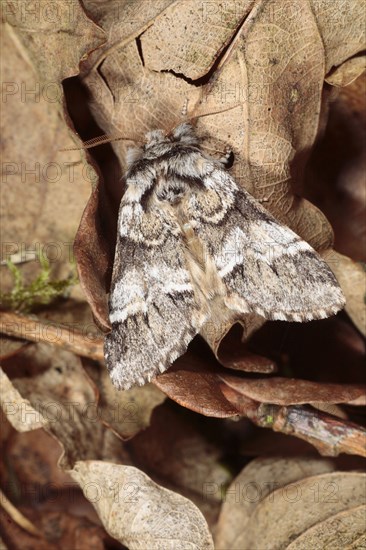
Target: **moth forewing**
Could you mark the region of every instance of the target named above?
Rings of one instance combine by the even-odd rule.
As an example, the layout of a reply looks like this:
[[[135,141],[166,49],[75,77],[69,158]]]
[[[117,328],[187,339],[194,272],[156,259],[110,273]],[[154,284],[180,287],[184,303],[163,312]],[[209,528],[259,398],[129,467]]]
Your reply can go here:
[[[168,368],[186,349],[190,341],[209,319],[239,320],[243,315],[254,312],[268,319],[303,321],[327,317],[343,307],[344,298],[337,282],[329,267],[309,245],[288,228],[280,224],[258,202],[239,186],[225,169],[223,162],[208,157],[202,150],[192,127],[186,123],[178,126],[169,137],[161,131],[149,132],[145,147],[129,155],[130,163],[126,178],[127,188],[120,207],[116,251],[110,296],[110,318],[112,330],[106,339],[105,358],[113,382],[117,387],[126,389],[134,385],[143,385]]]

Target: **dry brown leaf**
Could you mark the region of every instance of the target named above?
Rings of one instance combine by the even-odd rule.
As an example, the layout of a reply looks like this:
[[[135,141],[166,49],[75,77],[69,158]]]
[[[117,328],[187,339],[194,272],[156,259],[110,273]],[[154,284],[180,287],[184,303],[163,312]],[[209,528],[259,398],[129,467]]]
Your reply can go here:
[[[228,491],[228,502],[224,503],[218,526],[215,549],[219,550],[228,548],[248,550],[254,548],[278,549],[283,548],[310,528],[321,521],[332,518],[339,513],[364,503],[365,499],[365,475],[361,473],[333,472],[334,466],[331,462],[306,457],[297,459],[258,459],[251,462],[234,481]],[[314,548],[311,544],[307,548]]]
[[[294,484],[290,484],[274,492],[259,503],[248,525],[246,536],[246,543],[248,548],[253,548],[259,541],[263,548],[278,549],[298,536],[315,524],[351,507],[357,506],[365,503],[365,473],[335,472],[321,475],[308,477]]]
[[[0,400],[1,406],[8,420],[15,429],[20,432],[25,432],[43,427],[47,425],[47,419],[43,417],[40,411],[33,408],[29,400],[22,397],[19,391],[14,386],[2,369],[0,369]]]
[[[181,405],[201,414],[221,418],[236,416],[238,415],[238,411],[224,396],[220,388],[218,375],[220,371],[217,365],[209,358],[200,357],[189,350],[184,356],[179,358],[171,369],[159,376],[154,380],[154,384],[160,389],[169,397]]]
[[[344,549],[350,548],[351,544],[355,550],[358,548],[361,549],[366,540],[365,529],[366,505],[352,508],[344,512],[341,512],[326,520],[315,525],[300,536],[288,546],[288,550],[308,550],[308,548],[325,550]]]
[[[274,361],[268,358],[253,353],[248,350],[241,340],[242,334],[242,329],[240,325],[236,323],[222,341],[218,341],[216,349],[214,349],[215,354],[219,362],[224,366],[231,369],[247,372],[263,373],[266,374],[276,372],[277,367]]]
[[[345,309],[348,314],[360,332],[366,337],[366,309],[365,305],[366,293],[366,271],[364,265],[354,262],[349,258],[338,253],[335,253],[332,258],[332,268],[341,286],[346,298],[346,305]]]
[[[352,58],[339,67],[331,71],[326,78],[326,81],[333,86],[345,87],[353,83],[360,75],[364,71],[366,67],[365,59],[363,56],[357,57]]]
[[[86,14],[82,6],[77,1],[73,0],[65,4],[62,0],[54,0],[52,6],[39,4],[28,8],[24,5],[17,5],[10,1],[5,2],[3,13],[5,24],[10,27],[12,32],[18,40],[18,47],[28,61],[30,66],[37,71],[42,82],[60,82],[65,78],[78,74],[80,60],[86,58],[88,54],[105,40],[105,35],[102,29],[95,24]]]
[[[349,9],[350,5],[346,3],[336,5],[325,0],[310,0],[310,4],[323,42],[325,58],[325,70],[327,81],[330,73],[334,67],[340,69],[345,62],[353,62],[355,57],[358,56],[358,62],[354,68],[353,79],[363,71],[362,60],[362,56],[358,55],[366,48],[365,37],[366,15],[362,1],[352,1],[352,9]],[[352,80],[347,79],[346,84]]]
[[[175,2],[167,8],[163,14],[155,19],[154,24],[149,27],[141,38],[141,46],[144,53],[144,62],[150,71],[164,71],[169,66],[173,74],[181,74],[193,80],[203,78],[210,72],[214,60],[213,53],[217,59],[231,41],[234,34],[246,18],[253,7],[253,0],[246,0],[242,2],[239,9],[235,0],[230,0],[223,5],[203,4],[199,5],[193,0],[186,0],[184,4],[180,2]],[[186,40],[188,30],[190,39]],[[175,40],[171,41],[174,35]]]
[[[201,513],[192,502],[178,494],[163,488],[152,481],[147,475],[135,468],[97,461],[77,462],[70,474],[80,485],[86,497],[93,503],[107,532],[114,538],[118,540],[133,550],[180,548],[203,550],[213,549],[213,542],[206,523]]]
[[[250,462],[233,481],[226,491],[215,535],[215,546],[218,550],[230,548],[246,548],[246,537],[247,523],[251,521],[251,516],[254,512],[259,502],[276,489],[291,483],[295,483],[305,477],[333,471],[334,467],[330,460],[307,457],[293,458],[258,458]]]
[[[337,384],[313,382],[305,380],[290,378],[275,377],[267,378],[241,378],[229,375],[223,374],[222,378],[225,384],[253,400],[264,403],[270,403],[282,405],[320,403],[347,403],[357,399],[365,394],[366,387],[364,385],[348,384]]]

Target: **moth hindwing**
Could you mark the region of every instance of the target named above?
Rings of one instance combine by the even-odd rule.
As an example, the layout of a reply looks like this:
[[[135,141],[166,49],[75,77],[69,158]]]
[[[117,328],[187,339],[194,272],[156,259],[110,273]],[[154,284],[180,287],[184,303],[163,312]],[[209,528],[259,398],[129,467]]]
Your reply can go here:
[[[323,318],[335,313],[344,305],[343,295],[334,276],[327,265],[309,245],[288,228],[277,222],[261,205],[233,180],[221,161],[210,158],[202,150],[192,127],[186,123],[178,126],[169,137],[159,130],[148,133],[146,145],[130,154],[126,180],[127,188],[120,205],[117,241],[110,297],[110,321],[113,329],[106,337],[105,358],[113,383],[124,390],[136,385],[142,385],[167,369],[186,349],[189,342],[209,319],[235,322],[245,314],[254,312],[268,319],[302,321]]]

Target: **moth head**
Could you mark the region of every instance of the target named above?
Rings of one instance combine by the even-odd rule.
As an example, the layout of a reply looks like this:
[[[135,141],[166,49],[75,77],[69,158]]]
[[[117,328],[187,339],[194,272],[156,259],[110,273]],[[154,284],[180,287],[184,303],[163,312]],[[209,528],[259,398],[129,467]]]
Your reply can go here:
[[[171,141],[176,142],[181,142],[185,144],[195,145],[199,145],[199,140],[196,135],[193,127],[190,123],[185,122],[176,127],[171,134]]]
[[[137,147],[130,148],[127,150],[126,159],[128,170],[136,162],[144,157],[146,152],[149,152],[149,150],[158,144],[164,142],[168,143],[169,139],[167,138],[162,130],[154,130],[146,133],[146,141],[144,145]]]
[[[187,123],[182,123],[175,128],[170,134],[166,134],[161,130],[154,130],[146,134],[146,143],[144,147],[144,151],[155,145],[161,143],[171,143],[180,142],[186,144],[195,145],[199,145],[199,140],[195,134],[194,129],[191,124]]]
[[[164,142],[169,142],[169,140],[162,130],[155,130],[148,132],[146,135],[146,143],[144,146],[145,150],[159,143]]]
[[[159,129],[148,132],[145,137],[145,144],[141,146],[128,149],[126,157],[127,167],[129,170],[133,164],[143,158],[156,158],[166,152],[166,147],[172,146],[180,143],[186,145],[190,145],[195,146],[199,145],[199,141],[191,124],[187,123],[182,123],[175,128],[170,134],[166,134],[163,130]]]

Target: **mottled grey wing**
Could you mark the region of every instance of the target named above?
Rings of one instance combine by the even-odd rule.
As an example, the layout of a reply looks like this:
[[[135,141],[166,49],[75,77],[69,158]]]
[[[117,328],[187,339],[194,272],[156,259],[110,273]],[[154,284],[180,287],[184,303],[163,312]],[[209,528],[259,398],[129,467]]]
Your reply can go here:
[[[189,274],[186,268],[182,237],[179,227],[163,209],[154,209],[145,213],[139,202],[121,204],[119,223],[119,230],[110,297],[110,319],[113,330],[107,335],[105,343],[105,359],[113,383],[123,390],[135,385],[142,385],[161,372],[165,371],[177,357],[181,355],[204,321],[205,316],[197,305]]]
[[[204,189],[192,197],[190,210],[196,221],[196,232],[206,245],[209,254],[213,257],[219,275],[228,290],[225,300],[226,306],[241,313],[255,312],[269,319],[276,319],[302,321],[326,317],[335,313],[344,306],[344,298],[336,279],[328,266],[311,247],[291,230],[277,222],[260,204],[235,182],[229,174],[220,168],[216,168],[204,178]],[[203,195],[212,193],[212,189],[220,199],[210,213]],[[214,205],[215,201],[210,199],[209,204]],[[200,213],[199,204],[203,205]]]

